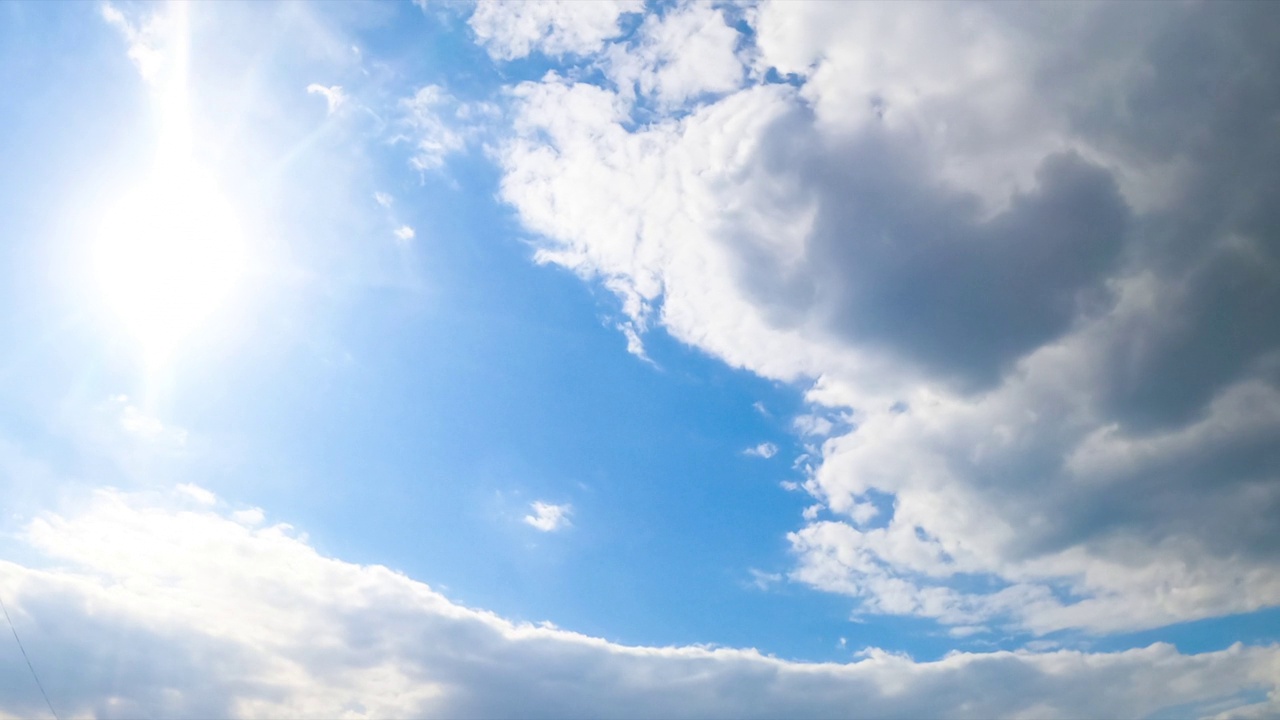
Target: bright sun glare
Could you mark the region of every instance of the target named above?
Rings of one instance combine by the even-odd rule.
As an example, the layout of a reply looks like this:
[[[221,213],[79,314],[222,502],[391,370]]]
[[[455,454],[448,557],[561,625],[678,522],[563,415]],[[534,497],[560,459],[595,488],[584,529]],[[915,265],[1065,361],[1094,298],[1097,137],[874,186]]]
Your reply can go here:
[[[159,359],[173,350],[176,344],[228,298],[243,270],[244,262],[241,239],[230,206],[219,198],[212,183],[190,167],[172,175],[160,174],[115,204],[101,225],[101,236],[95,259],[98,279],[108,304],[143,347],[148,359]]]
[[[93,257],[97,280],[108,306],[139,343],[148,364],[162,362],[183,339],[229,298],[245,268],[245,245],[232,208],[219,192],[214,180],[193,158],[187,82],[187,28],[185,3],[173,3],[164,25],[164,71],[151,81],[160,123],[155,161],[148,179],[113,202],[99,224]]]

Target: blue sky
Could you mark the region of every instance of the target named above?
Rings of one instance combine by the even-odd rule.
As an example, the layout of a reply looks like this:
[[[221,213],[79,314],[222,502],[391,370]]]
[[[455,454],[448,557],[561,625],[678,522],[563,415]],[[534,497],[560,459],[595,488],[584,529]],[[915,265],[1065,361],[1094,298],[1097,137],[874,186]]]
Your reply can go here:
[[[1269,315],[1280,295],[1280,222],[1267,191],[1280,189],[1272,35],[1280,14],[1264,6],[599,3],[10,4],[0,9],[0,130],[7,142],[0,182],[0,491],[0,593],[50,701],[43,700],[15,642],[0,654],[4,716],[759,716],[1269,716],[1277,711],[1280,466],[1280,338]]]

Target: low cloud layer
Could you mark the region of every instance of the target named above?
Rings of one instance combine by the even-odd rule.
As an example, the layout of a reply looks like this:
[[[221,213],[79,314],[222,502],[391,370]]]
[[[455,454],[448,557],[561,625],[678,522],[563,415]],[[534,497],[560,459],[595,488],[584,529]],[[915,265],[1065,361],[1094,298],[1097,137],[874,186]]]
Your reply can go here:
[[[262,516],[216,510],[180,491],[166,497],[102,491],[76,502],[76,511],[38,517],[20,535],[31,564],[0,563],[0,590],[60,715],[105,717],[849,717],[1144,716],[1165,707],[1184,714],[1275,712],[1265,699],[1280,670],[1280,648],[1236,646],[1213,654],[1183,655],[1167,644],[1105,655],[1076,652],[956,654],[929,664],[873,650],[847,665],[786,662],[748,650],[689,647],[629,647],[543,625],[520,624],[457,605],[425,585],[390,570],[322,557],[287,525],[255,526]],[[42,701],[15,649],[0,656],[10,689],[0,699],[0,713],[28,718],[45,712]]]

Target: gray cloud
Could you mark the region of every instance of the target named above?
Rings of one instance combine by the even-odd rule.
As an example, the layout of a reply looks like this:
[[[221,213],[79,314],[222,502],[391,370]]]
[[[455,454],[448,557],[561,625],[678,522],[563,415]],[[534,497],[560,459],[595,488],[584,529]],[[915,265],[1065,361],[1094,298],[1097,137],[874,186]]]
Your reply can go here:
[[[799,560],[794,578],[857,597],[865,610],[926,615],[948,622],[1006,622],[1039,632],[1070,626],[1111,632],[1280,604],[1279,528],[1270,521],[1280,503],[1280,337],[1280,205],[1280,49],[1280,14],[1268,5],[944,5],[902,14],[885,5],[764,3],[753,19],[757,78],[770,68],[798,79],[799,86],[758,85],[647,123],[629,123],[625,96],[553,78],[520,87],[516,139],[506,148],[504,196],[548,245],[540,259],[566,264],[587,278],[604,278],[644,320],[655,315],[675,337],[766,377],[806,381],[814,402],[851,409],[854,428],[828,441],[806,487],[842,520],[838,527],[813,522],[791,537]],[[874,492],[895,497],[887,528],[867,529],[853,513]],[[999,592],[961,591],[972,576],[989,577]]]
[[[854,344],[877,345],[968,387],[991,387],[1015,359],[1065,332],[1080,312],[1105,303],[1104,281],[1119,255],[1129,212],[1110,173],[1072,153],[1060,153],[1045,158],[1036,172],[1037,188],[1013,198],[1007,210],[983,220],[977,197],[937,186],[929,177],[926,157],[899,140],[872,130],[855,141],[831,147],[815,137],[797,154],[792,136],[781,141],[787,147],[772,154],[786,156],[804,170],[769,168],[801,178],[808,196],[817,206],[817,218],[809,238],[806,265],[794,273],[790,286],[781,289],[766,277],[768,265],[749,260],[745,291],[767,307],[783,306],[789,316],[820,316],[835,336]]]

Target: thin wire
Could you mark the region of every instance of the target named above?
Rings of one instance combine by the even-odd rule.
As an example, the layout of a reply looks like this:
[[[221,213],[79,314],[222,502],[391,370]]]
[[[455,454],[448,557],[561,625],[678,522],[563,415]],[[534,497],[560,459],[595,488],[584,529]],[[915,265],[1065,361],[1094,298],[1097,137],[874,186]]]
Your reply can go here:
[[[27,665],[49,709],[55,720],[60,720],[27,654],[14,626],[1,597],[0,599],[0,607],[10,627],[16,642]]]

